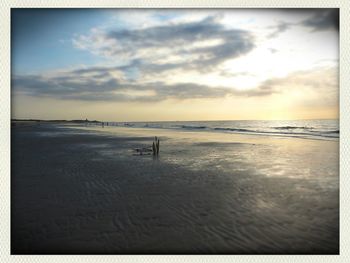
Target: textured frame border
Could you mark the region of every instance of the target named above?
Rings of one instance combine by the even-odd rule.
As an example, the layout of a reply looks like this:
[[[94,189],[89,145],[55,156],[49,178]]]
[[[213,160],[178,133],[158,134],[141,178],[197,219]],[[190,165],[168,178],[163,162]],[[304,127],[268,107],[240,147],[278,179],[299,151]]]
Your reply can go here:
[[[169,263],[176,262],[217,262],[221,263],[234,261],[245,262],[328,262],[350,262],[349,252],[350,248],[350,230],[350,195],[349,191],[350,181],[349,175],[350,167],[349,157],[350,151],[350,0],[344,0],[223,0],[191,0],[100,0],[57,0],[53,1],[31,0],[2,0],[0,4],[0,104],[0,215],[0,256],[1,262],[30,262],[34,263],[45,262],[78,262],[82,261],[89,262],[165,262]],[[84,256],[56,256],[52,255],[30,256],[11,255],[10,248],[10,125],[11,107],[10,94],[10,9],[17,7],[48,7],[56,8],[60,7],[115,8],[239,8],[272,8],[276,7],[285,8],[304,8],[308,7],[325,8],[340,8],[340,30],[339,79],[340,89],[339,93],[340,141],[340,255],[264,255],[259,256],[253,255],[217,255],[207,256],[182,255],[178,256],[166,255],[141,255],[131,256],[119,255],[112,256],[108,255]]]

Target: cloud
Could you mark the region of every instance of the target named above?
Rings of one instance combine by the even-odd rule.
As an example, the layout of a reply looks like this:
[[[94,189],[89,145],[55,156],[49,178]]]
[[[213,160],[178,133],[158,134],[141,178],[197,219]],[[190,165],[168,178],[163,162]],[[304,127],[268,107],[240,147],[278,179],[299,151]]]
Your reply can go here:
[[[330,105],[335,106],[338,102],[337,95],[338,97],[339,91],[338,70],[334,67],[321,67],[311,70],[295,72],[286,76],[287,77],[268,79],[260,84],[257,89],[264,94],[299,94],[300,101],[305,102],[307,99],[309,105]]]
[[[305,9],[281,9],[283,13],[288,14],[295,14],[297,19],[293,22],[289,21],[290,22],[280,21],[277,25],[273,26],[269,26],[268,29],[273,29],[274,31],[267,35],[267,38],[274,38],[278,36],[282,33],[290,29],[295,26],[302,26],[308,28],[313,32],[328,30],[339,30],[339,9],[331,9],[321,8],[313,9],[307,8]],[[298,19],[302,18],[301,21]]]
[[[319,8],[321,9],[314,9],[310,18],[306,19],[301,22],[301,25],[311,28],[314,31],[319,31],[332,29],[335,30],[339,31],[339,9],[325,9]]]
[[[290,92],[290,90],[309,91],[315,92],[321,94],[325,98],[328,96],[332,98],[337,94],[338,86],[337,70],[334,68],[320,68],[308,71],[301,71],[293,73],[283,78],[268,79],[256,87],[251,89],[239,90],[234,87],[225,87],[221,86],[213,87],[192,83],[179,83],[171,84],[161,81],[147,83],[138,81],[138,82],[126,80],[121,75],[118,79],[114,73],[120,69],[117,67],[96,67],[85,69],[78,69],[44,76],[40,75],[12,76],[12,85],[14,93],[19,93],[31,96],[44,97],[51,97],[60,99],[94,101],[127,101],[150,102],[162,101],[169,99],[179,99],[177,100],[212,98],[222,98],[228,96],[251,97],[268,96],[273,94]],[[330,99],[326,99],[328,101],[335,101]]]
[[[281,34],[282,33],[286,31],[293,25],[292,23],[280,22],[279,22],[277,26],[270,27],[268,28],[272,28],[275,30],[266,37],[270,38],[274,38]]]
[[[121,84],[118,80],[111,78],[98,79],[98,75],[109,75],[109,73],[92,75],[88,78],[83,78],[77,74],[74,78],[74,72],[71,72],[71,76],[59,76],[48,78],[36,75],[22,76],[15,76],[11,79],[14,92],[37,97],[51,97],[61,99],[96,101],[139,101],[143,102],[158,101],[169,99],[180,99],[209,98],[222,97],[231,92],[226,88],[211,88],[203,85],[199,85],[191,83],[185,83],[169,85],[161,82],[138,84]]]
[[[89,51],[97,55],[106,57],[117,61],[121,63],[127,64],[134,60],[141,62],[139,66],[148,71],[163,71],[176,68],[188,68],[202,71],[209,70],[214,67],[229,59],[235,58],[248,53],[254,48],[254,36],[249,32],[244,30],[232,29],[226,29],[223,25],[219,23],[219,18],[215,16],[210,16],[200,21],[181,23],[173,23],[161,26],[156,26],[129,30],[125,29],[113,30],[107,30],[93,29],[89,35],[80,35],[73,39],[73,44],[77,48]]]

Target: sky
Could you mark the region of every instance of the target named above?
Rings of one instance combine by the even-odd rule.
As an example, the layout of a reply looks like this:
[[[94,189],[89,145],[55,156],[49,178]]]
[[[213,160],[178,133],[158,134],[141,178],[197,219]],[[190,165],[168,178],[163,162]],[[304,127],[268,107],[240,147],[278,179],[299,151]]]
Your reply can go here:
[[[116,121],[252,120],[319,119],[338,118],[339,13],[337,9],[26,9],[22,8],[11,10],[11,82],[12,118],[63,119],[80,119]]]

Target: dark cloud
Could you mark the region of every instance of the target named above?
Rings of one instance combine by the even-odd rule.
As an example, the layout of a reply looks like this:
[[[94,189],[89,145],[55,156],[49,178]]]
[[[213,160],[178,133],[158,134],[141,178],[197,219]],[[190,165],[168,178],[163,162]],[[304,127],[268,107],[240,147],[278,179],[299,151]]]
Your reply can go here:
[[[141,66],[142,62],[136,59],[135,59],[133,60],[132,60],[127,64],[124,65],[111,67],[95,66],[87,68],[76,69],[71,71],[72,74],[80,75],[89,74],[97,74],[97,75],[106,73],[107,75],[109,71],[116,70],[127,71],[133,68]]]
[[[297,9],[280,9],[284,14],[289,15],[293,15],[295,19],[302,19],[300,22],[279,22],[278,25],[269,27],[270,28],[275,30],[266,37],[273,38],[286,31],[294,26],[303,26],[311,29],[313,32],[327,30],[339,30],[339,9],[335,9],[319,8],[316,9],[312,8],[301,8]],[[303,17],[308,17],[305,19],[301,18]]]
[[[51,97],[60,99],[64,99],[96,101],[130,101],[147,102],[162,101],[168,99],[176,99],[183,100],[188,99],[221,98],[228,96],[252,97],[263,96],[267,96],[278,93],[282,93],[291,88],[302,89],[306,88],[325,94],[326,97],[338,90],[338,85],[337,70],[334,68],[320,68],[308,71],[301,71],[293,73],[283,78],[277,78],[269,79],[263,82],[257,88],[246,90],[238,90],[233,87],[213,87],[191,83],[186,83],[168,84],[161,81],[150,83],[138,83],[130,81],[123,81],[111,76],[110,71],[117,69],[114,67],[110,68],[97,67],[88,69],[76,70],[49,77],[45,77],[38,75],[12,76],[12,86],[15,93],[25,94],[31,96]],[[83,75],[88,73],[88,77]],[[147,92],[151,94],[147,96]]]
[[[119,81],[110,78],[103,81],[97,81],[95,78],[83,79],[78,76],[60,77],[45,78],[35,75],[28,76],[14,76],[12,79],[12,85],[14,92],[32,96],[51,97],[61,99],[86,100],[95,101],[146,101],[159,101],[172,98],[177,99],[204,98],[208,98],[223,97],[230,93],[230,89],[224,88],[212,88],[202,85],[198,85],[190,83],[170,85],[160,82],[145,84],[120,84]],[[144,95],[128,95],[128,92],[135,91],[139,92],[146,91],[153,91],[154,95],[150,96]]]
[[[12,84],[15,90],[17,88],[23,92],[32,94],[33,95],[46,95],[75,94],[98,93],[100,92],[103,93],[114,90],[120,86],[118,80],[110,78],[106,80],[98,80],[98,78],[81,78],[81,76],[61,76],[57,77],[45,78],[41,76],[35,75],[31,75],[27,76],[18,76],[12,78]]]
[[[201,21],[196,22],[166,25],[134,30],[121,30],[105,32],[97,31],[93,32],[88,36],[82,36],[74,40],[77,47],[88,50],[95,53],[114,58],[126,58],[130,60],[137,60],[141,62],[137,67],[142,67],[149,72],[154,71],[163,71],[171,69],[180,68],[184,69],[188,68],[203,71],[208,70],[229,59],[235,58],[248,53],[254,48],[254,36],[249,32],[244,30],[232,29],[227,29],[217,21],[215,16],[211,16]],[[167,59],[175,56],[180,58],[181,62],[169,62]],[[155,63],[153,62],[160,58],[166,62]],[[217,43],[208,43],[211,41],[217,41]],[[108,46],[102,43],[110,43]]]
[[[321,9],[313,9],[311,13],[312,13],[311,17],[301,22],[302,25],[310,28],[314,31],[319,31],[332,29],[337,30],[339,30],[339,9],[323,9],[319,8]]]
[[[271,38],[277,37],[280,34],[284,32],[290,28],[293,24],[284,22],[280,22],[277,26],[273,27],[271,27],[275,30],[266,37]]]
[[[161,81],[150,83],[139,83],[131,81],[125,81],[116,79],[110,72],[120,68],[116,67],[107,68],[99,67],[94,68],[74,70],[53,76],[30,75],[20,76],[12,76],[12,85],[13,91],[17,94],[23,94],[31,96],[44,97],[50,97],[58,99],[84,100],[87,101],[136,101],[143,102],[162,101],[168,99],[177,99],[181,100],[190,99],[215,98],[221,98],[227,96],[263,96],[271,94],[271,90],[261,88],[245,91],[239,91],[234,89],[234,87],[213,87],[191,83],[186,83],[168,84]],[[151,94],[147,96],[147,92]]]

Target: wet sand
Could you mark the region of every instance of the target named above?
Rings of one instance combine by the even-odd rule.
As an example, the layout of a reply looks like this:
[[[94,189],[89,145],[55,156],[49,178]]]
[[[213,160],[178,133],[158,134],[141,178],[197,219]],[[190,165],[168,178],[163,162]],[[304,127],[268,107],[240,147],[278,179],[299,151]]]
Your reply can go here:
[[[128,128],[105,127],[105,129],[90,127],[72,127],[50,124],[12,127],[11,156],[11,249],[13,254],[216,254],[339,254],[339,179],[338,142],[265,136],[258,136]],[[154,136],[160,136],[160,155],[157,160],[150,156],[135,156],[133,149],[151,145]]]

